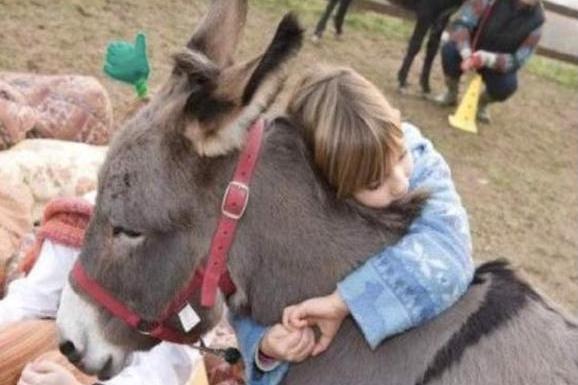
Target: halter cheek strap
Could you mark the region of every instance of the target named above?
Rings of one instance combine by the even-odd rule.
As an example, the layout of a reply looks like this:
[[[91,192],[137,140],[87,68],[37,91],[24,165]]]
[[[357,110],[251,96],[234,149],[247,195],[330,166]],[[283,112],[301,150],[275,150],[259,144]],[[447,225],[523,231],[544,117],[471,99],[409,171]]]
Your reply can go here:
[[[201,293],[201,302],[203,306],[208,307],[214,306],[218,284],[226,274],[225,279],[232,283],[229,279],[226,265],[228,253],[233,243],[238,222],[242,217],[248,205],[250,190],[249,186],[260,152],[264,127],[264,122],[260,119],[254,123],[250,130],[245,147],[239,158],[233,177],[225,192],[221,207],[221,215],[216,230],[213,235],[207,261]]]

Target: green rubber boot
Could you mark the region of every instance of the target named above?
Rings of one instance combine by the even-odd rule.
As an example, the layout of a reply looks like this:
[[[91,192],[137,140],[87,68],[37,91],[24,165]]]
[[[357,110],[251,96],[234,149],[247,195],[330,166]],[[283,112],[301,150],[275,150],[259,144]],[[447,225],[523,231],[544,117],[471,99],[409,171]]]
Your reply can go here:
[[[480,96],[478,104],[478,108],[476,118],[477,121],[484,124],[491,124],[491,118],[488,107],[494,101],[485,90]]]
[[[458,103],[459,79],[448,77],[445,78],[446,87],[447,87],[446,91],[438,95],[433,97],[432,100],[439,105],[445,107],[452,106],[456,106]]]

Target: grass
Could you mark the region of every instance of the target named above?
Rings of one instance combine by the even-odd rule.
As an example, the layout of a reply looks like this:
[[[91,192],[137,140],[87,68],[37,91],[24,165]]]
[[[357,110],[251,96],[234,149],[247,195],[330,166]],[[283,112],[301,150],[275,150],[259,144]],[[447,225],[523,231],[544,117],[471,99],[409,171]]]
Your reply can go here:
[[[534,55],[527,64],[528,71],[543,78],[553,81],[565,86],[578,90],[578,66],[542,56]]]
[[[347,27],[361,31],[366,31],[379,34],[387,38],[393,39],[408,40],[413,30],[413,22],[399,18],[368,11],[354,11],[347,15]],[[527,70],[533,74],[573,89],[578,89],[578,66],[542,56],[534,55],[527,64]],[[297,13],[312,26],[321,15],[326,5],[326,1],[318,0],[253,0],[258,6],[271,10],[288,9]]]
[[[347,27],[357,30],[378,33],[387,38],[401,39],[405,40],[409,38],[413,29],[413,23],[402,19],[367,11],[354,11],[347,14]],[[304,0],[253,0],[257,5],[271,10],[286,9],[296,12],[307,21],[310,21],[309,25],[314,24],[322,14],[326,5],[326,1],[314,0],[302,1]]]

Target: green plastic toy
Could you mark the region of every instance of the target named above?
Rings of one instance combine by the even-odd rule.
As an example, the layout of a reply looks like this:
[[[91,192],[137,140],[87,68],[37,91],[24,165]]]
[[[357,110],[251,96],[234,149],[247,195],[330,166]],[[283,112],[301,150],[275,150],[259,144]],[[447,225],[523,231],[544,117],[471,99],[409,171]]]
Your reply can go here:
[[[109,76],[114,79],[133,85],[139,98],[146,98],[148,93],[148,80],[150,69],[147,54],[147,49],[146,36],[141,32],[136,35],[134,44],[130,42],[120,40],[111,42],[107,45],[106,57],[103,70]]]

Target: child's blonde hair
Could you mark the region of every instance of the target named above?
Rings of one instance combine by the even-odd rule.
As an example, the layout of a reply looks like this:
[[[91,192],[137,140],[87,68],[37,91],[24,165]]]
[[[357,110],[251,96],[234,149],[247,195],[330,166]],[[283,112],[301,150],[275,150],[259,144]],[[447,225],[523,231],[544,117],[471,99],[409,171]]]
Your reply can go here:
[[[370,188],[374,184],[384,180],[401,154],[403,137],[399,111],[391,106],[381,92],[370,82],[352,69],[344,67],[336,67],[320,66],[313,69],[303,76],[289,102],[288,112],[304,129],[306,139],[312,147],[316,165],[325,175],[329,182],[335,189],[339,198],[346,198],[360,190]]]

